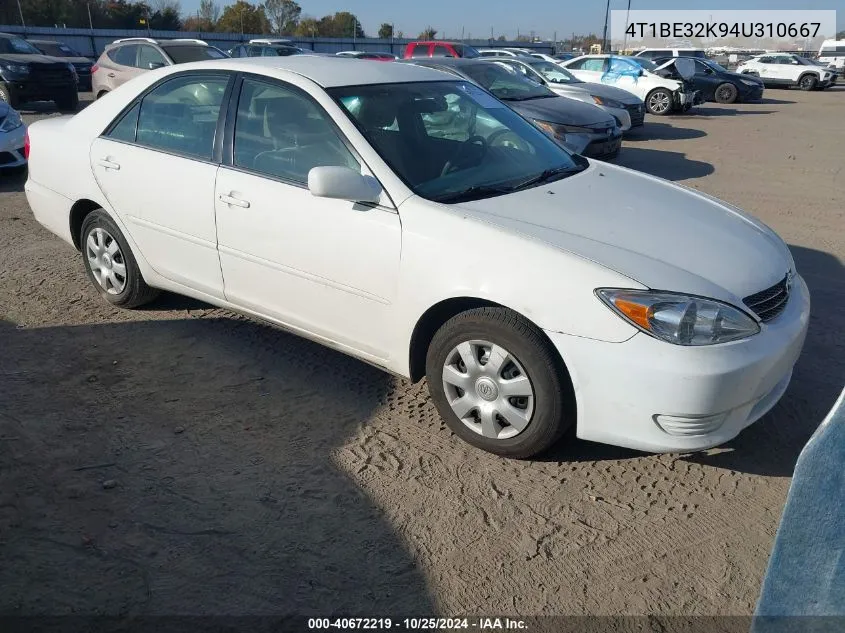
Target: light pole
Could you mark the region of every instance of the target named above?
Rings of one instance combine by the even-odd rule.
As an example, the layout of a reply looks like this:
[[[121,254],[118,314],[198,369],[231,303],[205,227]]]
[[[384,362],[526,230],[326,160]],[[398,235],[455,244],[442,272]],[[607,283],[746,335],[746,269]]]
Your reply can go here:
[[[608,26],[609,10],[610,0],[607,0],[603,34],[602,45],[602,53],[605,53],[607,48],[607,32]]]
[[[631,0],[628,0],[626,16],[626,21],[624,38],[623,43],[623,50],[627,50],[627,41],[629,21],[630,8],[631,4]]]
[[[17,4],[18,6],[21,23],[24,29],[26,29],[26,26],[23,14],[20,0],[17,0]]]

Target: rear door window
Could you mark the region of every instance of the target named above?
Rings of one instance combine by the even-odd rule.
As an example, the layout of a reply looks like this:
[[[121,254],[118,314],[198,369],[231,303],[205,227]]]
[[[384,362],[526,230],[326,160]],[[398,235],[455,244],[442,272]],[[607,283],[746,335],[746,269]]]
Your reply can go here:
[[[454,57],[452,50],[446,46],[442,45],[435,45],[433,55],[435,57]]]
[[[107,53],[108,57],[113,61],[119,65],[131,67],[135,67],[139,48],[138,45],[125,45],[112,50]]]
[[[228,75],[200,75],[190,74],[178,77],[161,84],[145,96],[141,101],[136,138],[136,142],[147,147],[185,156],[208,160],[212,159],[214,139],[223,99],[229,79]]]

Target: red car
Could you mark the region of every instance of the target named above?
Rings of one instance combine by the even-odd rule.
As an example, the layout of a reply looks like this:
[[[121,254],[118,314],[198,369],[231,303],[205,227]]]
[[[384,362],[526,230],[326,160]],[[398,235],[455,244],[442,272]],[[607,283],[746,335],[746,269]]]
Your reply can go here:
[[[480,57],[479,52],[475,48],[461,43],[440,41],[418,41],[408,43],[403,55],[404,59],[417,58],[444,57],[460,57],[471,58]]]

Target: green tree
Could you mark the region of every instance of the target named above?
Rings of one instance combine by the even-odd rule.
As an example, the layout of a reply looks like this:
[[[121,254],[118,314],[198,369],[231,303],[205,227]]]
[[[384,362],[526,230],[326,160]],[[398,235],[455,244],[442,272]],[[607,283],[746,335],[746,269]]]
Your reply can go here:
[[[378,37],[382,39],[389,39],[393,38],[394,34],[394,28],[392,24],[386,23],[382,23],[378,31]]]
[[[837,40],[841,40],[845,39],[845,30],[842,30],[837,33],[835,37]]]
[[[424,31],[419,34],[418,39],[423,40],[432,40],[436,39],[437,31],[429,25]]]
[[[299,21],[294,32],[295,35],[302,37],[320,37],[320,25],[318,19],[307,17],[309,18],[304,18]]]
[[[278,34],[289,33],[293,33],[296,29],[300,16],[302,10],[299,4],[293,0],[266,0],[264,5],[266,14],[270,22],[273,32]]]
[[[354,32],[355,37],[360,38],[366,37],[362,27],[356,16],[349,12],[344,11],[325,16],[319,20],[319,35],[323,37],[352,37]]]
[[[215,31],[222,32],[245,33],[260,33],[265,34],[270,32],[270,26],[263,4],[254,5],[244,0],[238,0],[233,4],[225,7],[215,27]]]

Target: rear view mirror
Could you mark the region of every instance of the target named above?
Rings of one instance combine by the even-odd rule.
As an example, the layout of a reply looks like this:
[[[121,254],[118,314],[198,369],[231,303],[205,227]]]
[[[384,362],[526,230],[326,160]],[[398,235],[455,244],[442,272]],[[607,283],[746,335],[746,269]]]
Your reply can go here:
[[[308,174],[308,188],[313,196],[325,198],[347,200],[353,202],[379,203],[382,188],[377,180],[371,176],[365,176],[350,168],[338,166],[319,166],[311,169]]]
[[[417,99],[413,101],[414,110],[421,114],[431,114],[448,111],[448,104],[444,95],[431,98]]]

